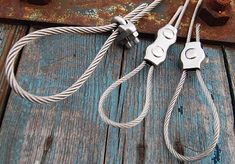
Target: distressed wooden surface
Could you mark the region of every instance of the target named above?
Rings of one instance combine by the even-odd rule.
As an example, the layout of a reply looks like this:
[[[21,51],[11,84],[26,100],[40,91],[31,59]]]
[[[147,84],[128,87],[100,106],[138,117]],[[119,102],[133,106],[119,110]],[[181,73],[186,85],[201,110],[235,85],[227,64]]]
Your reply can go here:
[[[136,7],[143,3],[151,4],[152,0],[105,0],[85,0],[55,0],[51,1],[46,5],[33,5],[24,0],[20,1],[14,0],[0,0],[0,20],[5,19],[15,21],[20,20],[28,24],[39,23],[43,25],[48,24],[68,25],[83,26],[92,26],[105,25],[110,23],[110,21],[114,16],[119,15],[123,16],[132,11]],[[163,1],[137,24],[138,30],[143,33],[156,34],[160,27],[165,26],[174,14],[180,5],[184,4],[185,0],[166,0]],[[235,21],[234,17],[235,13],[235,3],[231,2],[231,17],[226,25],[215,27],[217,26],[208,26],[204,21],[197,19],[198,23],[202,25],[201,32],[201,38],[207,40],[221,42],[235,43],[235,34],[232,29],[235,25]],[[197,0],[192,0],[189,4],[181,24],[181,29],[178,33],[178,36],[186,38],[187,34],[188,28]],[[203,0],[207,2],[212,0]],[[220,33],[217,33],[219,29]]]
[[[4,65],[6,57],[13,43],[23,36],[24,36],[27,30],[27,26],[10,25],[4,24],[0,24],[0,120],[2,117],[2,113],[4,112],[5,104],[6,106],[6,101],[8,97],[9,93],[9,86],[6,80],[4,72]]]
[[[225,59],[227,65],[226,66],[228,74],[229,75],[228,78],[230,86],[230,91],[232,99],[232,103],[234,108],[233,107],[234,113],[234,119],[235,117],[235,48],[233,47],[224,47]],[[234,124],[235,126],[235,123]]]
[[[0,135],[0,162],[5,163],[34,163],[38,161],[49,163],[180,163],[166,149],[163,138],[163,121],[166,110],[180,77],[181,72],[178,66],[178,58],[184,44],[178,43],[172,47],[165,63],[154,70],[154,84],[152,102],[150,113],[144,121],[136,127],[128,130],[122,130],[107,126],[101,120],[97,112],[99,98],[108,86],[119,78],[135,68],[143,59],[145,49],[154,39],[142,39],[142,43],[130,50],[124,50],[115,46],[111,48],[94,73],[83,87],[72,96],[63,101],[49,105],[41,105],[33,104],[23,99],[12,92],[10,96],[2,124]],[[76,80],[90,63],[107,37],[106,35],[58,35],[39,39],[24,49],[17,72],[17,78],[24,88],[33,93],[41,95],[56,93],[66,88]],[[213,119],[209,108],[204,96],[201,92],[199,85],[194,73],[190,73],[182,93],[176,105],[170,125],[171,140],[178,150],[186,155],[193,155],[197,152],[204,149],[211,141],[213,134],[212,124]],[[235,66],[231,61],[232,55],[227,56],[221,47],[217,46],[204,45],[206,52],[210,58],[210,62],[203,70],[203,76],[217,107],[221,121],[221,134],[218,146],[212,154],[198,163],[235,163],[235,144],[233,110],[230,83],[228,79],[230,75],[226,65]],[[124,122],[133,119],[141,112],[145,95],[146,79],[148,66],[142,71],[129,81],[118,88],[112,93],[106,103],[107,112],[111,119]],[[44,150],[46,141],[48,150]],[[233,53],[233,47],[229,52]]]

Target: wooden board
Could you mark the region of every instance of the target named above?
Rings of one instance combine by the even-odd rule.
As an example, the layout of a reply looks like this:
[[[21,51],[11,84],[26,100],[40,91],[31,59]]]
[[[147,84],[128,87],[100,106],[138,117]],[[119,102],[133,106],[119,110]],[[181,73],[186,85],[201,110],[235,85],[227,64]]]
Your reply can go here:
[[[146,120],[139,126],[128,131],[111,128],[110,126],[106,158],[107,163],[114,161],[129,163],[178,163],[175,159],[168,151],[165,146],[162,133],[164,116],[170,100],[179,81],[181,71],[178,68],[178,61],[179,55],[183,47],[182,44],[174,45],[169,54],[167,61],[155,71],[154,84],[154,93],[151,111]],[[205,146],[209,144],[213,134],[212,125],[212,116],[205,99],[201,92],[199,85],[193,73],[189,77],[175,109],[172,120],[170,132],[173,143],[179,151],[187,155],[192,155],[201,150],[205,149]],[[233,114],[224,62],[222,49],[219,47],[206,45],[205,50],[211,60],[203,71],[203,76],[218,108],[221,121],[221,135],[219,143],[212,155],[201,161],[203,163],[233,163],[235,159],[232,154],[235,152],[234,141],[235,138],[233,128]],[[144,99],[143,94],[145,90],[147,71],[146,69],[132,81],[122,87],[120,94],[119,105],[118,109],[114,109],[119,113],[113,116],[113,119],[125,121],[135,118],[142,108]],[[133,50],[124,57],[123,75],[134,68],[133,61],[140,63],[144,56],[143,51],[151,42],[148,41],[141,44],[142,50]],[[211,76],[217,74],[219,76]],[[136,54],[134,57],[132,54]],[[140,53],[135,53],[135,51]]]
[[[46,5],[34,5],[27,2],[27,0],[0,0],[0,20],[7,20],[20,21],[31,25],[40,23],[44,25],[49,23],[53,25],[57,24],[57,26],[62,25],[87,26],[94,26],[110,24],[112,17],[119,15],[123,16],[132,11],[136,7],[142,3],[146,3],[150,4],[154,0],[105,0],[88,1],[80,0],[55,0],[51,1]],[[153,34],[157,34],[158,29],[168,23],[180,5],[184,4],[185,0],[164,0],[149,14],[144,17],[138,24],[138,31],[144,33]],[[210,40],[210,41],[235,43],[235,34],[232,29],[235,25],[235,3],[231,1],[231,18],[224,26],[209,26],[199,18],[196,21],[202,25],[201,30],[201,38],[205,40]],[[186,38],[191,18],[193,13],[192,14],[197,2],[196,0],[190,2],[184,18],[182,21],[181,29],[178,33],[179,36]],[[204,2],[210,1],[212,0],[204,0]],[[222,10],[222,16],[224,13]]]
[[[0,121],[2,117],[2,112],[3,114],[4,110],[6,103],[7,98],[8,100],[9,91],[9,87],[5,77],[5,73],[4,66],[6,57],[10,49],[10,48],[15,42],[16,41],[23,36],[24,36],[27,30],[27,26],[21,26],[4,24],[0,24]]]
[[[227,66],[228,77],[230,84],[230,90],[232,98],[232,102],[234,107],[234,114],[235,112],[235,47],[225,47],[224,50],[225,54],[225,58]],[[235,117],[235,114],[234,115]]]
[[[165,146],[162,133],[165,112],[180,77],[180,70],[178,66],[178,58],[184,44],[178,44],[172,47],[165,63],[154,71],[154,93],[152,99],[151,111],[142,124],[130,130],[122,130],[107,126],[101,120],[97,112],[99,98],[104,90],[117,79],[135,68],[143,59],[146,48],[154,39],[142,39],[142,43],[130,50],[124,50],[116,46],[112,47],[93,75],[83,87],[72,96],[63,101],[49,105],[41,105],[33,104],[11,92],[0,133],[0,160],[4,163],[34,163],[38,161],[49,163],[173,163],[180,163],[168,151]],[[40,39],[24,49],[17,73],[17,77],[23,87],[33,93],[41,95],[55,93],[65,89],[76,80],[90,63],[107,37],[106,35],[58,35]],[[178,150],[188,155],[193,155],[198,151],[203,150],[209,144],[213,134],[212,125],[212,115],[205,98],[202,94],[194,73],[190,73],[184,89],[175,108],[170,129],[171,139]],[[221,122],[221,134],[218,146],[212,154],[198,163],[234,163],[235,159],[233,155],[235,151],[234,142],[233,112],[229,87],[222,49],[217,46],[211,46],[205,45],[205,49],[211,61],[203,70],[203,76],[217,106]],[[147,67],[132,79],[113,92],[106,103],[107,112],[114,121],[127,121],[136,117],[141,112],[145,96],[146,78],[148,68]],[[48,142],[48,151],[43,151],[45,142]]]

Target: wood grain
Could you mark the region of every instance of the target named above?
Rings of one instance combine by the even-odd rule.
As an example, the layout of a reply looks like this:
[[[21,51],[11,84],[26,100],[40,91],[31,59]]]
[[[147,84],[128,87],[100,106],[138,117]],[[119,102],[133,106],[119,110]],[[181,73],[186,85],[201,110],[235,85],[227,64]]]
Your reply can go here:
[[[232,101],[234,112],[234,119],[235,117],[235,47],[233,46],[234,47],[229,47],[225,46],[224,48],[225,58],[226,65],[228,77],[229,82],[230,86],[230,92],[232,97]],[[235,123],[234,124],[235,126]]]
[[[0,120],[2,119],[2,115],[4,111],[5,106],[8,99],[9,91],[9,86],[5,77],[5,72],[4,68],[5,60],[9,51],[11,47],[20,37],[24,36],[27,30],[27,26],[14,25],[4,24],[0,24]]]
[[[164,143],[162,129],[163,131],[163,123],[165,112],[169,104],[171,98],[179,81],[181,73],[178,62],[179,55],[183,47],[183,44],[176,44],[170,51],[166,62],[155,70],[154,81],[154,95],[152,99],[152,106],[151,111],[146,120],[139,126],[129,130],[122,130],[109,128],[108,142],[106,157],[106,163],[110,163],[115,160],[119,163],[179,163],[168,151]],[[212,115],[205,97],[202,93],[195,75],[192,71],[189,76],[184,89],[178,100],[171,122],[170,132],[173,143],[178,151],[185,154],[191,156],[204,149],[210,142],[213,135],[213,131],[212,127],[213,121]],[[210,156],[197,163],[234,163],[235,159],[232,154],[235,152],[234,141],[235,138],[233,124],[233,113],[229,88],[225,67],[222,49],[216,46],[211,46],[205,45],[205,50],[210,59],[210,63],[206,65],[202,71],[207,85],[217,106],[221,121],[221,135],[219,143],[214,152]],[[111,117],[117,121],[124,122],[135,118],[140,112],[143,106],[146,83],[147,69],[146,69],[126,84],[122,85],[119,98],[119,103],[118,107]],[[140,64],[144,56],[143,52],[146,47],[152,41],[145,40],[141,45],[134,50],[130,51],[124,56],[123,75],[136,67],[138,62]]]
[[[49,105],[37,105],[29,102],[12,93],[9,99],[0,135],[0,160],[4,163],[34,163],[38,161],[45,163],[180,163],[166,149],[163,139],[163,121],[166,110],[180,77],[181,71],[178,66],[178,58],[184,44],[178,43],[172,47],[165,63],[155,69],[153,85],[154,83],[151,111],[143,123],[132,129],[122,130],[105,125],[101,120],[97,112],[99,98],[108,86],[119,78],[132,70],[142,62],[145,49],[154,39],[142,39],[142,43],[130,50],[124,50],[116,46],[112,47],[95,72],[84,86],[72,96],[61,102]],[[41,95],[56,93],[66,88],[76,80],[90,63],[107,37],[106,35],[58,35],[39,39],[24,49],[17,74],[17,78],[23,87],[33,93]],[[207,146],[212,138],[213,132],[212,126],[213,120],[208,104],[200,89],[195,73],[191,72],[188,79],[176,105],[171,122],[170,132],[173,143],[178,150],[186,155],[193,155]],[[233,155],[235,151],[232,103],[223,53],[221,47],[204,45],[206,52],[210,58],[210,63],[205,66],[202,71],[207,86],[210,91],[218,109],[221,122],[221,134],[218,146],[210,156],[196,163],[235,163],[235,159]],[[111,119],[123,122],[134,119],[141,112],[145,96],[146,79],[149,66],[114,91],[107,100],[105,108]]]

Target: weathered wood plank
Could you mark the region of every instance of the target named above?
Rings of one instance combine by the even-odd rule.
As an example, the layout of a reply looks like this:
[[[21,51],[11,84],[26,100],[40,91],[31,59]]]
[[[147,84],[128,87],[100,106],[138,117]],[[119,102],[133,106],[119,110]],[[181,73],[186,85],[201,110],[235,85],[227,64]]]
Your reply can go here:
[[[178,67],[178,59],[184,44],[177,44],[170,50],[168,58],[165,63],[155,70],[154,81],[154,95],[152,99],[152,106],[151,111],[147,118],[141,125],[129,130],[122,130],[109,128],[108,142],[106,153],[106,164],[116,160],[119,163],[179,163],[167,150],[163,138],[163,122],[165,113],[180,77],[180,70]],[[188,155],[193,155],[197,152],[204,149],[209,144],[213,134],[212,124],[213,119],[209,108],[205,98],[201,91],[197,80],[194,73],[190,73],[189,78],[186,83],[182,94],[181,94],[172,118],[170,131],[171,139],[178,150]],[[205,81],[209,89],[218,108],[219,115],[221,120],[221,134],[218,146],[212,154],[198,163],[234,163],[235,159],[233,155],[235,151],[234,143],[233,114],[229,89],[224,63],[223,52],[219,47],[206,45],[205,49],[210,59],[210,63],[202,70]],[[115,120],[124,122],[135,118],[140,112],[143,106],[146,83],[147,69],[146,69],[126,84],[122,85],[119,98],[119,103],[118,108],[111,112],[111,118]],[[123,75],[136,67],[138,62],[140,64],[144,56],[143,50],[151,42],[145,41],[137,48],[126,53],[123,66]]]
[[[59,103],[48,105],[36,105],[29,102],[12,93],[9,100],[0,135],[1,150],[0,159],[4,163],[33,163],[37,160],[49,163],[172,163],[179,163],[168,151],[165,146],[162,133],[165,112],[180,77],[180,70],[178,66],[178,58],[184,44],[177,44],[170,51],[167,61],[155,70],[154,77],[153,101],[150,113],[142,124],[130,130],[121,130],[105,125],[98,116],[97,109],[99,98],[103,91],[114,81],[135,68],[143,60],[145,48],[154,40],[150,39],[143,39],[142,43],[130,50],[125,50],[122,58],[122,49],[113,47],[97,69],[95,73],[79,91],[69,98]],[[102,35],[60,35],[40,39],[26,48],[23,54],[17,74],[19,80],[23,87],[37,94],[46,94],[58,92],[72,84],[86,68],[95,55],[99,48],[107,37]],[[187,81],[173,114],[170,131],[172,141],[184,154],[193,155],[196,151],[203,150],[213,136],[212,123],[212,117],[205,98],[202,94],[194,74],[192,73]],[[218,47],[205,45],[206,51],[210,58],[210,63],[202,70],[204,78],[218,108],[221,121],[221,137],[217,148],[212,155],[198,163],[234,163],[234,139],[232,106],[222,50]],[[118,121],[125,121],[133,119],[141,112],[145,96],[146,78],[148,69],[146,68],[132,79],[113,92],[106,103],[111,119]],[[49,151],[43,155],[43,145],[49,136],[53,136]]]
[[[226,64],[228,74],[228,78],[230,83],[230,92],[232,96],[232,100],[234,112],[234,118],[235,116],[235,47],[224,47],[225,57],[226,62],[227,66]]]
[[[8,85],[5,77],[4,68],[5,60],[8,53],[13,43],[21,37],[24,36],[27,30],[27,26],[21,26],[5,24],[0,24],[0,119],[2,118],[2,114],[4,111],[3,109],[6,104],[6,100],[8,99],[9,89],[9,85]]]
[[[111,163],[115,160],[115,163],[135,163],[141,160],[144,156],[143,147],[144,143],[143,139],[145,131],[143,125],[139,125],[131,130],[121,130],[116,128],[110,127],[108,133],[105,163]],[[141,114],[142,108],[142,103],[145,98],[143,95],[145,92],[146,82],[147,70],[146,68],[140,72],[137,76],[135,76],[126,83],[122,84],[120,87],[115,90],[120,90],[118,106],[114,108],[110,106],[106,105],[106,109],[109,109],[110,117],[113,120],[120,122],[126,122],[132,120],[137,117],[140,112]],[[136,68],[142,61],[144,52],[146,48],[151,42],[148,40],[142,40],[140,44],[134,48],[130,50],[125,50],[124,57],[122,67],[122,76],[128,73],[132,70]],[[111,94],[110,99],[115,95]]]
[[[107,129],[103,122],[99,119],[97,108],[99,98],[101,94],[113,80],[118,78],[120,73],[122,55],[123,50],[114,45],[97,69],[94,75],[90,77],[89,81],[76,93],[67,99],[61,102],[49,105],[37,105],[29,102],[12,93],[9,100],[2,126],[2,130],[0,134],[1,151],[0,160],[4,163],[32,163],[43,160],[49,163],[103,163],[104,159],[106,135]],[[58,35],[40,39],[26,48],[23,53],[17,75],[20,83],[26,89],[33,93],[41,95],[44,94],[54,93],[66,88],[76,80],[90,63],[108,36],[100,35]],[[43,156],[43,146],[48,137],[53,141],[47,153]],[[117,95],[109,102],[115,107],[117,103]]]

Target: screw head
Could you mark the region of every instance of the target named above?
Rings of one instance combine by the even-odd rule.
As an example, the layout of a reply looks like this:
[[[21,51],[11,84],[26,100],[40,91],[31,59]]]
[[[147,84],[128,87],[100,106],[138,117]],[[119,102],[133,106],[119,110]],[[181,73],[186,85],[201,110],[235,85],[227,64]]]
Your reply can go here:
[[[189,59],[195,59],[197,57],[197,53],[196,49],[192,48],[191,48],[187,50],[185,54],[186,58]]]
[[[155,57],[159,57],[158,58],[163,56],[164,55],[164,51],[161,47],[157,46],[157,47],[152,48],[152,52]]]
[[[163,35],[168,39],[173,39],[175,35],[173,31],[170,29],[168,28],[163,31]]]

